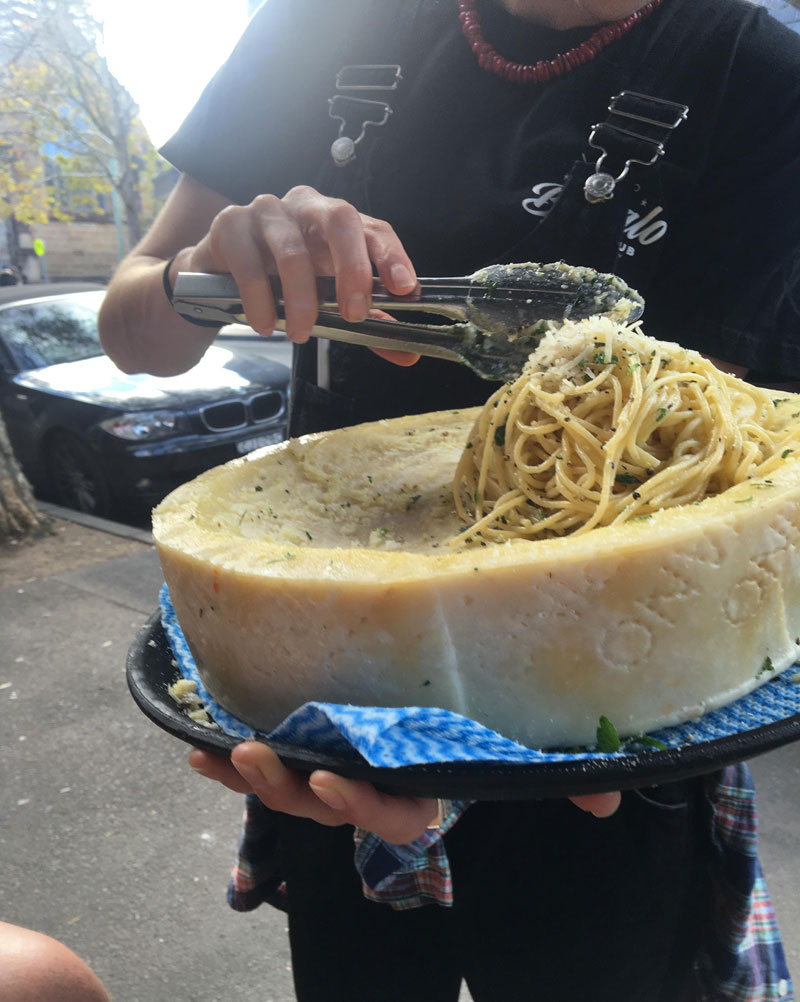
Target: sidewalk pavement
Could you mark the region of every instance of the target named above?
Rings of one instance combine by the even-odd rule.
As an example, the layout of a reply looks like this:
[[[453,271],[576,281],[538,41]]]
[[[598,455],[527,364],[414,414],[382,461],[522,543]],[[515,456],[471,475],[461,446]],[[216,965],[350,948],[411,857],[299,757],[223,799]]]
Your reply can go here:
[[[229,910],[224,895],[241,815],[241,797],[195,775],[186,764],[187,747],[152,724],[133,703],[125,682],[125,655],[134,635],[155,608],[162,575],[148,532],[42,505],[66,527],[79,524],[76,548],[88,562],[67,571],[59,560],[23,579],[0,568],[0,615],[4,627],[0,675],[0,918],[49,933],[67,944],[92,965],[117,1002],[290,1002],[294,999],[284,915],[266,907],[244,916]],[[753,760],[761,814],[761,858],[776,907],[791,970],[800,983],[800,893],[796,846],[800,823],[800,742]],[[91,542],[99,550],[95,558],[85,556]],[[113,556],[103,554],[102,543],[112,543]]]
[[[21,582],[0,571],[0,618],[4,626],[0,676],[0,918],[58,937],[91,964],[117,1002],[291,1002],[294,998],[284,915],[267,907],[243,916],[228,909],[224,896],[240,823],[242,798],[194,774],[185,762],[189,747],[156,727],[132,702],[125,680],[125,656],[133,637],[156,606],[162,574],[147,532],[84,518],[84,529],[128,540],[128,554],[60,573],[56,564],[45,575]],[[49,513],[72,519],[74,514],[52,508]]]

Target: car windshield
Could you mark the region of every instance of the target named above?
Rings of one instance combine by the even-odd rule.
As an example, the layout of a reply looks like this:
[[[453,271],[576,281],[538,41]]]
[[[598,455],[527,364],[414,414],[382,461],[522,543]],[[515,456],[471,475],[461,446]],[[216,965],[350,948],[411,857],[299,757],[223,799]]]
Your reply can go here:
[[[26,302],[0,311],[0,337],[21,371],[102,355],[97,326],[97,317],[103,297],[103,292],[84,292],[53,299]]]

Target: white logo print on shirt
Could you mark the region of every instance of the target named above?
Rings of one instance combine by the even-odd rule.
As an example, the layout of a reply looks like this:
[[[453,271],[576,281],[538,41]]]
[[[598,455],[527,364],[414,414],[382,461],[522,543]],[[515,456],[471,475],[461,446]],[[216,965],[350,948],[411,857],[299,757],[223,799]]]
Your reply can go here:
[[[645,214],[641,211],[629,209],[623,230],[628,243],[623,241],[619,248],[630,257],[637,251],[634,244],[645,246],[652,244],[663,238],[668,228],[667,220],[660,218],[663,211],[663,206],[657,206]],[[563,189],[563,184],[554,182],[542,182],[531,187],[533,197],[524,198],[521,205],[527,213],[538,217],[546,217],[557,201]],[[643,211],[646,207],[648,202],[644,198],[639,206]]]
[[[532,186],[533,198],[524,198],[522,205],[526,212],[536,216],[542,217],[546,216],[559,197],[563,188],[563,184],[551,182],[544,182]]]

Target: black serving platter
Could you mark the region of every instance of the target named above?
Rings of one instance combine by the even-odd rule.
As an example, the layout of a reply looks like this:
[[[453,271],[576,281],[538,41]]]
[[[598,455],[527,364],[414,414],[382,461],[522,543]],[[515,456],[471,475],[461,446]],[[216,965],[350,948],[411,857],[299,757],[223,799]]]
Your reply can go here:
[[[762,754],[800,738],[800,713],[777,722],[759,726],[724,738],[657,751],[648,750],[614,757],[538,763],[472,762],[442,763],[394,768],[374,767],[354,751],[352,758],[337,757],[259,736],[276,752],[287,767],[306,772],[324,768],[349,778],[369,781],[384,791],[401,795],[480,800],[543,799],[645,787],[698,776]],[[133,698],[145,715],[168,733],[196,747],[225,756],[242,740],[200,725],[187,716],[169,696],[167,689],[181,675],[161,623],[160,612],[155,612],[141,629],[127,655],[127,680]]]

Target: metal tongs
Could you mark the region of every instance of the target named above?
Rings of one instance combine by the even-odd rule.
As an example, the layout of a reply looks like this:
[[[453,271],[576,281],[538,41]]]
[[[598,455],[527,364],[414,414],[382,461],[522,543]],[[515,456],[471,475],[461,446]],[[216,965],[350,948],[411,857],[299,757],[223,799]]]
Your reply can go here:
[[[360,323],[346,322],[337,311],[334,278],[317,278],[320,312],[312,336],[416,353],[461,361],[485,379],[506,380],[516,377],[552,322],[581,319],[600,313],[623,322],[632,322],[641,316],[645,304],[641,296],[616,276],[558,262],[550,264],[522,264],[492,265],[464,278],[420,278],[415,291],[402,297],[391,294],[379,280],[373,280],[372,306],[387,311],[413,310],[418,314],[433,314],[450,319],[450,324],[432,324],[368,318]],[[173,307],[188,319],[222,323],[246,322],[238,289],[230,274],[179,273],[173,292]],[[283,298],[279,278],[270,277],[279,317],[284,320]]]

